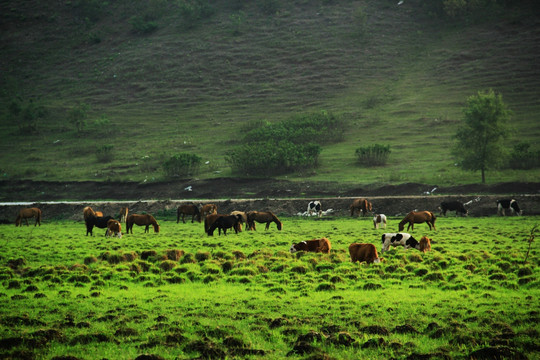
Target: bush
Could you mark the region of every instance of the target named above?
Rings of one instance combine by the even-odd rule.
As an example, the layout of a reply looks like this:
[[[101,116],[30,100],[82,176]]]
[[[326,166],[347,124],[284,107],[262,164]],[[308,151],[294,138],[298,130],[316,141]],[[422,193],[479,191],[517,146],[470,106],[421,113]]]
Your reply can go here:
[[[356,149],[356,155],[358,158],[358,163],[365,166],[379,166],[386,165],[389,155],[391,151],[389,145],[376,144],[371,146],[367,146]]]
[[[200,165],[202,162],[202,158],[194,154],[183,153],[172,156],[162,164],[166,176],[172,177],[176,177],[194,175],[198,173]]]
[[[264,143],[244,145],[228,153],[226,159],[234,172],[246,175],[269,175],[280,174],[295,171],[304,168],[317,166],[318,162],[318,157],[321,151],[321,146],[314,144],[297,145],[287,141],[273,142],[269,141]]]
[[[111,162],[113,160],[114,156],[112,151],[113,151],[114,146],[112,145],[105,145],[98,147],[96,150],[96,157],[98,162],[103,163]]]
[[[185,29],[189,29],[194,27],[201,21],[213,15],[214,11],[209,2],[202,0],[181,0],[177,3],[182,22],[181,27]]]
[[[129,22],[132,26],[132,29],[135,33],[146,34],[152,33],[154,31],[158,28],[158,26],[156,22],[152,20],[147,16],[138,16],[138,15],[130,18]]]
[[[530,151],[530,143],[520,143],[515,145],[510,155],[509,161],[507,167],[513,169],[521,169],[525,170],[532,169],[540,167],[540,151]]]

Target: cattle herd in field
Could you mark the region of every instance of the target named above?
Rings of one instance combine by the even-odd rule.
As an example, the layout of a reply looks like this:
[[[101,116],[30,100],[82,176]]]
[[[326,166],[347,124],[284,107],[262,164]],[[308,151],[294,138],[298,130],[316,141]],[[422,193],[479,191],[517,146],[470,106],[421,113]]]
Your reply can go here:
[[[230,228],[236,233],[241,232],[244,225],[247,230],[256,231],[256,223],[264,224],[267,231],[271,224],[275,223],[277,229],[282,231],[283,223],[271,211],[236,211],[226,214],[218,214],[218,207],[214,204],[207,204],[198,206],[192,203],[181,204],[177,209],[177,223],[185,222],[186,216],[191,216],[191,222],[204,222],[204,231],[208,236],[212,236],[217,228],[219,235],[225,235]],[[88,206],[82,210],[86,228],[86,235],[93,235],[94,227],[106,229],[105,236],[113,236],[122,237],[122,223],[126,224],[127,233],[133,233],[133,225],[144,226],[147,233],[151,224],[156,234],[161,228],[154,217],[149,214],[130,214],[127,207],[121,208],[118,220],[94,210]],[[402,246],[406,249],[413,248],[423,252],[431,251],[431,240],[426,235],[417,240],[410,234],[403,232],[406,225],[414,230],[414,223],[426,223],[430,230],[435,230],[436,215],[429,211],[410,211],[398,225],[398,233],[383,233],[381,239],[382,244],[381,254],[388,250],[392,246]],[[375,229],[386,228],[388,220],[384,214],[374,213],[372,203],[366,199],[361,198],[353,201],[349,208],[351,216],[365,216],[373,214],[373,222]],[[374,244],[352,243],[349,247],[349,253],[352,262],[379,263],[380,259]],[[326,238],[302,241],[289,247],[291,254],[300,251],[330,253],[332,243]],[[22,226],[23,219],[28,224],[28,219],[35,218],[35,226],[41,225],[42,212],[38,207],[20,209],[15,222],[16,226]],[[496,202],[498,215],[505,216],[507,212],[516,215],[521,215],[522,211],[515,199],[501,199]],[[459,201],[442,201],[439,208],[441,215],[445,215],[449,211],[455,211],[456,215],[467,216],[468,212],[463,203]],[[331,209],[323,211],[321,201],[312,201],[308,203],[307,211],[301,215],[321,217],[325,214],[332,213]]]

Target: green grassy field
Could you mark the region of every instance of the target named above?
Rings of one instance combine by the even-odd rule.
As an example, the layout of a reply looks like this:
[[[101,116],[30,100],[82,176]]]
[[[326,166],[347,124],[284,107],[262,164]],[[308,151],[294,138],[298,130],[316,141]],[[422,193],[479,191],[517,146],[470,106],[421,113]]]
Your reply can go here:
[[[381,230],[373,230],[371,220],[334,217],[319,219],[284,217],[282,232],[275,228],[211,237],[204,235],[202,223],[176,224],[173,213],[164,212],[157,217],[161,227],[160,233],[144,234],[142,227],[135,227],[134,233],[118,238],[104,238],[101,229],[92,237],[86,237],[83,222],[49,221],[38,227],[0,225],[0,324],[0,353],[3,357],[51,359],[56,356],[74,356],[78,358],[133,359],[142,354],[154,355],[153,359],[224,358],[257,358],[397,359],[414,358],[463,359],[474,353],[479,358],[492,358],[496,356],[537,358],[540,354],[538,345],[539,325],[538,246],[533,242],[528,261],[524,263],[529,244],[526,239],[540,217],[439,218],[436,231],[429,232],[425,224],[418,225],[412,233],[417,238],[427,234],[433,240],[431,253],[395,248],[383,254],[384,262],[370,266],[350,263],[346,249],[351,242],[370,242],[380,249]],[[288,253],[290,244],[323,236],[332,242],[332,254]],[[395,231],[399,219],[390,217],[387,232]]]
[[[190,30],[182,29],[180,12],[171,2],[157,1],[135,4],[127,0],[111,2],[96,1],[47,4],[37,1],[1,3],[0,18],[6,29],[0,42],[2,48],[0,105],[0,175],[9,179],[157,181],[165,177],[160,164],[174,153],[189,152],[204,158],[199,178],[233,175],[223,155],[234,147],[245,124],[255,120],[282,121],[293,115],[327,110],[348,119],[345,141],[323,147],[318,168],[287,175],[289,179],[331,180],[366,184],[379,183],[425,182],[446,185],[479,182],[480,175],[456,169],[450,151],[467,97],[491,88],[503,95],[503,99],[514,113],[510,124],[515,130],[506,143],[509,151],[516,140],[528,142],[538,151],[540,103],[538,99],[540,80],[536,63],[540,53],[537,13],[522,3],[477,22],[455,21],[430,13],[420,1],[409,1],[398,7],[395,1],[297,1],[213,2],[215,13]],[[48,108],[50,116],[40,121],[34,135],[20,130],[20,123],[8,117],[9,104],[16,98],[27,104],[31,99]],[[387,167],[366,169],[356,166],[355,149],[379,143],[392,146]],[[488,172],[487,182],[537,181],[540,170]],[[69,110],[81,102],[90,105],[86,127],[80,133],[68,119]],[[134,33],[129,18],[150,14],[158,28],[149,34]],[[111,162],[98,161],[96,154],[98,147],[113,145]],[[269,13],[260,8],[262,3],[274,3],[276,10]]]

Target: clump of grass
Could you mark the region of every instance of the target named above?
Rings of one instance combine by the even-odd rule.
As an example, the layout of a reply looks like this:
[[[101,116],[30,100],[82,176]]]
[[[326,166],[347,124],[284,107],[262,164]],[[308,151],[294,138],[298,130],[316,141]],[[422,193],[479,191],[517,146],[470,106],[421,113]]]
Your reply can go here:
[[[178,264],[174,261],[170,260],[164,260],[166,261],[162,261],[159,266],[160,269],[166,272],[171,270],[175,268],[177,265]]]
[[[211,256],[209,252],[207,251],[198,251],[195,256],[195,259],[199,262],[203,262],[209,259],[210,259]]]

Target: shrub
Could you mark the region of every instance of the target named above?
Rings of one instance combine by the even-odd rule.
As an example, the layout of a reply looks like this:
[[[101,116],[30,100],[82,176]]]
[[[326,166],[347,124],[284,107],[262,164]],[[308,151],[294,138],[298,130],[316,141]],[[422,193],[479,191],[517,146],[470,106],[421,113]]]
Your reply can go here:
[[[515,145],[510,155],[507,167],[513,169],[524,169],[524,170],[537,168],[540,167],[540,151],[530,151],[530,143],[520,143]]]
[[[38,125],[40,121],[46,119],[49,114],[47,109],[42,105],[31,100],[22,104],[20,98],[12,101],[8,107],[9,119],[18,125],[20,134],[31,134],[38,133]]]
[[[202,0],[181,0],[177,2],[180,15],[182,19],[181,27],[185,29],[190,29],[194,27],[201,21],[213,15],[214,11],[209,2]]]
[[[202,162],[202,158],[194,154],[183,153],[172,156],[162,164],[166,176],[173,177],[185,176],[194,175],[198,173],[200,165]]]
[[[280,141],[278,142],[268,141],[264,143],[244,145],[228,153],[225,159],[230,165],[234,172],[240,173],[246,175],[270,175],[289,172],[304,168],[317,166],[318,162],[318,157],[321,151],[320,146],[315,144],[297,144],[287,141]]]
[[[130,18],[129,22],[132,26],[133,32],[141,34],[147,34],[151,33],[157,29],[158,27],[157,23],[148,16],[141,16],[137,15]]]
[[[389,145],[376,144],[371,146],[367,146],[356,149],[355,153],[358,158],[358,163],[364,166],[379,166],[386,165],[389,156],[391,151]]]
[[[98,162],[103,163],[111,162],[114,158],[114,154],[113,153],[114,146],[112,145],[103,145],[96,148],[96,157]]]

